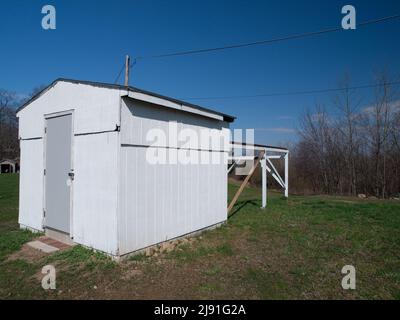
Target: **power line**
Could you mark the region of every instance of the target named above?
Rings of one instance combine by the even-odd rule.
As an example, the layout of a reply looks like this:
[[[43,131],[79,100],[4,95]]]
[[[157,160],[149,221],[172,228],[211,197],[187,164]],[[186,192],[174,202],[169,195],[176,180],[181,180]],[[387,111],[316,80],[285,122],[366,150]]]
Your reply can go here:
[[[298,95],[302,95],[324,93],[335,92],[349,90],[355,90],[371,88],[375,88],[379,87],[386,86],[400,85],[400,81],[395,81],[393,82],[389,82],[382,84],[375,84],[355,86],[350,87],[332,88],[312,90],[302,91],[282,92],[270,93],[266,93],[251,95],[244,95],[224,96],[204,97],[182,98],[184,100],[215,100],[238,99],[248,98],[267,97],[285,96]]]
[[[290,35],[288,36],[252,42],[231,45],[218,47],[184,51],[162,54],[144,56],[140,56],[136,57],[137,60],[172,57],[174,56],[178,56],[205,53],[224,50],[260,45],[264,45],[284,41],[297,39],[310,37],[319,35],[324,34],[336,32],[345,30],[341,27],[336,27],[334,28],[329,28],[316,31]],[[368,25],[387,22],[391,20],[400,19],[400,14],[397,14],[376,19],[368,20],[357,24],[357,27],[363,27]]]
[[[121,68],[114,82],[114,84],[117,84],[125,67],[125,63],[123,63]],[[135,57],[131,63],[130,62],[129,69],[132,69],[137,62]]]
[[[134,62],[130,66],[131,69],[137,62],[137,60],[151,59],[156,58],[164,58],[168,57],[188,55],[205,53],[238,48],[260,45],[265,45],[278,42],[303,38],[341,31],[344,29],[340,27],[335,28],[330,28],[324,29],[317,31],[290,35],[285,37],[281,37],[253,42],[218,47],[202,49],[194,50],[183,51],[171,53],[154,55],[144,56],[140,56],[134,57]],[[361,27],[373,24],[388,22],[388,21],[398,19],[400,18],[400,14],[397,14],[376,19],[368,20],[357,24],[357,27]],[[121,75],[124,68],[123,64],[119,73],[114,82],[117,83]]]
[[[119,72],[117,77],[116,78],[114,82],[114,84],[118,84],[116,83],[118,82],[121,75],[124,69],[125,65],[126,64],[122,64],[122,66]]]

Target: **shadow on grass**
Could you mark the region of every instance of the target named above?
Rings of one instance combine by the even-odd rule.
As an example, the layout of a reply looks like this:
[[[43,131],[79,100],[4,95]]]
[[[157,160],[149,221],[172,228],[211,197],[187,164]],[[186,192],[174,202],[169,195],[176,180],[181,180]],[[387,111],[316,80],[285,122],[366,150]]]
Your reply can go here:
[[[257,201],[253,200],[244,200],[246,201],[242,201],[238,202],[234,208],[234,210],[228,217],[228,219],[232,218],[235,215],[245,207],[249,205],[258,206]]]

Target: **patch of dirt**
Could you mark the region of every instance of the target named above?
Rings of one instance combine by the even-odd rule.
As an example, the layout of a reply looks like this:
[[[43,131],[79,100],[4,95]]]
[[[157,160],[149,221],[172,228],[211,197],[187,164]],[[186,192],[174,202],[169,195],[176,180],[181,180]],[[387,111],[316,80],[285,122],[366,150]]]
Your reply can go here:
[[[25,243],[20,250],[10,255],[7,259],[8,261],[23,260],[24,260],[30,263],[35,263],[39,260],[47,256],[49,256],[49,254],[33,248],[29,246]]]
[[[247,232],[240,232],[237,239],[225,240],[233,249],[233,255],[222,255],[218,253],[211,253],[206,256],[197,258],[192,261],[183,262],[169,257],[167,251],[162,252],[158,251],[157,255],[152,254],[146,261],[138,263],[125,262],[121,263],[121,276],[116,282],[109,286],[103,294],[111,299],[200,299],[204,298],[227,299],[236,299],[245,297],[255,299],[260,298],[253,284],[243,285],[243,278],[249,268],[270,269],[271,272],[281,271],[282,265],[276,268],[270,266],[275,266],[274,262],[269,259],[265,259],[264,253],[255,247],[253,243],[246,241]],[[198,246],[216,247],[220,245],[222,239],[217,237],[200,240],[181,240],[173,250],[180,250],[179,245],[184,244],[194,249]],[[272,245],[267,251],[271,254]],[[210,274],[209,270],[217,270]]]
[[[186,237],[174,240],[171,240],[162,244],[150,247],[145,250],[144,253],[146,257],[157,257],[162,254],[171,252],[175,250],[179,250],[179,246],[182,244],[191,245],[196,242],[197,238],[194,236],[192,237]],[[201,239],[201,236],[198,238]]]
[[[133,268],[132,264],[130,268],[126,268],[122,274],[121,279],[126,280],[128,280],[139,277],[143,275],[143,271],[139,269],[134,267]]]

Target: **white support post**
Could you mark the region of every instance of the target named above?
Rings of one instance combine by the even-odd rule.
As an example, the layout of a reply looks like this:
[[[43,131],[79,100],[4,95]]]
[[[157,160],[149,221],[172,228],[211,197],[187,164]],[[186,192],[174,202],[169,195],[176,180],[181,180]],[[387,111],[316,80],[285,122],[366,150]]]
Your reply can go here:
[[[284,157],[285,161],[285,197],[288,197],[289,193],[288,194],[289,190],[289,152],[287,152]]]
[[[228,173],[227,171],[228,174],[232,171],[236,164],[236,161],[234,161],[228,169]]]
[[[257,165],[261,164],[262,182],[262,208],[266,208],[268,198],[267,191],[267,186],[268,174],[270,174],[284,190],[285,197],[288,197],[289,193],[289,149],[257,145],[247,144],[232,142],[231,141],[230,146],[232,150],[232,156],[228,159],[234,163],[228,168],[228,173],[232,171],[235,166],[249,158],[252,160],[254,159],[254,152],[256,150],[260,152],[263,156],[257,159]],[[284,180],[277,170],[275,166],[271,161],[273,159],[284,159]],[[248,182],[249,177],[248,175],[237,193],[228,208],[228,212],[230,211],[243,189],[245,184]],[[239,155],[235,155],[235,149],[246,150],[246,154],[244,157],[241,152]],[[248,150],[254,151],[250,157],[247,153]],[[267,152],[271,152],[272,153],[267,156]],[[255,169],[253,166],[252,172],[253,174]]]
[[[285,184],[278,171],[274,165],[270,160],[268,156],[266,159],[268,163],[271,167],[272,171],[271,172],[274,177],[282,187],[283,188],[285,188]]]
[[[261,161],[262,180],[262,207],[263,209],[266,208],[267,204],[267,176],[266,161],[265,154],[263,158]]]

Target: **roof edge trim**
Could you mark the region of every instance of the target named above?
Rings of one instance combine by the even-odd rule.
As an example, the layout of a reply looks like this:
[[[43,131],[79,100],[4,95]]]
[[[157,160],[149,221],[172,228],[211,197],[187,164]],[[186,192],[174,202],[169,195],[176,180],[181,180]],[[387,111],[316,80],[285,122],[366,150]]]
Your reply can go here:
[[[173,98],[165,96],[152,92],[144,90],[131,86],[127,87],[122,85],[88,81],[82,80],[77,80],[62,78],[58,78],[49,85],[40,91],[19,107],[16,112],[17,114],[26,107],[45,93],[59,82],[65,82],[95,86],[105,88],[121,90],[127,90],[129,95],[129,92],[135,92],[151,96],[160,99],[166,100],[173,103],[185,106],[191,109],[196,109],[202,112],[214,114],[222,117],[224,121],[228,122],[232,122],[237,118],[235,117],[206,108],[190,103]]]

